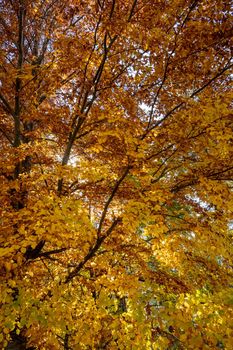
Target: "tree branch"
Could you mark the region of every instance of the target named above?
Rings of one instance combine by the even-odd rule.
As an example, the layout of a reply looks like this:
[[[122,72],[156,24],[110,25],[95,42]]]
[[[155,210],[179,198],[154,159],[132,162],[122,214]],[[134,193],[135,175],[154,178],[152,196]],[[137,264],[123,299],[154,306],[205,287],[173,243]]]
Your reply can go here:
[[[109,228],[103,236],[99,237],[97,237],[96,243],[92,246],[87,254],[84,258],[77,266],[73,271],[69,273],[65,280],[65,283],[67,283],[71,281],[72,279],[78,275],[80,271],[90,259],[94,257],[104,241],[111,233],[117,225],[120,221],[121,223],[121,218],[118,218],[114,220]]]
[[[15,117],[14,111],[11,107],[9,103],[4,96],[0,93],[0,99],[3,103],[3,106],[6,112],[10,113],[13,118]]]
[[[192,98],[196,96],[215,81],[218,78],[228,70],[233,67],[233,63],[231,63],[227,65],[213,77],[202,86],[194,91],[189,97],[190,98]],[[170,110],[163,118],[158,121],[147,130],[141,137],[143,140],[147,135],[147,134],[161,124],[167,119],[177,110],[182,106],[185,105],[185,101],[182,101]]]
[[[109,198],[108,199],[104,207],[100,220],[97,231],[97,236],[99,236],[101,232],[102,226],[106,216],[109,206],[111,203],[120,185],[127,175],[129,173],[130,167],[128,166],[123,174],[116,183]]]

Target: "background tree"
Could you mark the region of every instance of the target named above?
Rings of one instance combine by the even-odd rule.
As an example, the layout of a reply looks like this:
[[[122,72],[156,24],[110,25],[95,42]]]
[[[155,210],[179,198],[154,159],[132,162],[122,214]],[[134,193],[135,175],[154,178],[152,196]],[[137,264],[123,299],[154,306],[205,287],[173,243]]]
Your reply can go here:
[[[1,221],[1,309],[0,324],[2,328],[0,338],[3,348],[20,349],[231,349],[233,329],[230,322],[232,318],[232,178],[233,174],[231,92],[232,70],[232,14],[230,3],[223,1],[168,1],[128,0],[74,1],[46,0],[42,1],[2,0],[0,20],[1,49],[0,54],[0,73]]]

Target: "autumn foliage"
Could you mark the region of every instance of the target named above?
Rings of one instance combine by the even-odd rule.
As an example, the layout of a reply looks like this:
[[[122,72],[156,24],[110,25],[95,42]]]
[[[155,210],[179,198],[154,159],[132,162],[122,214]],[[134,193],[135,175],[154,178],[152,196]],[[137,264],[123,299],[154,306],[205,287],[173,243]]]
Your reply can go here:
[[[232,349],[233,339],[233,258],[232,253],[233,161],[232,82],[232,10],[227,0],[38,0],[0,0],[0,176],[1,182],[0,205],[1,209],[0,264],[1,282],[0,345],[2,349],[73,350],[118,350]]]

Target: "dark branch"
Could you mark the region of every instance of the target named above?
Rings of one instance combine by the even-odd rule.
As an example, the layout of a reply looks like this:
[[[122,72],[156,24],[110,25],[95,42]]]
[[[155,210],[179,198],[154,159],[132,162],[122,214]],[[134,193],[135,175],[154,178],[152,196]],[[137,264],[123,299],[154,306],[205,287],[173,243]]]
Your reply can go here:
[[[105,240],[111,233],[117,225],[117,224],[121,222],[121,218],[116,218],[118,219],[115,219],[109,228],[103,236],[99,237],[97,237],[96,243],[92,246],[87,254],[84,258],[71,273],[69,273],[65,281],[65,283],[67,283],[71,281],[72,279],[78,275],[80,271],[90,259],[94,257],[101,246]]]
[[[103,223],[105,219],[109,206],[111,203],[120,185],[125,178],[128,174],[130,169],[130,167],[128,166],[123,174],[116,183],[113,189],[111,194],[108,199],[104,207],[101,218],[99,224],[97,232],[98,237],[99,236],[102,228]]]

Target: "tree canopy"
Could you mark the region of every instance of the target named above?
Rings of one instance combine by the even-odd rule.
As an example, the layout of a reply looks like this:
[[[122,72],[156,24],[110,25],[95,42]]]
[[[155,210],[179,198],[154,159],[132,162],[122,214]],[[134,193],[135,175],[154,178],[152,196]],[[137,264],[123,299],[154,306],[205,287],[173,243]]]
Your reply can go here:
[[[0,170],[1,186],[0,201],[1,213],[0,260],[1,282],[0,345],[7,349],[91,350],[140,349],[172,350],[177,349],[232,349],[233,335],[233,296],[232,217],[233,199],[232,44],[232,9],[229,1],[191,0],[13,0],[0,0]]]

